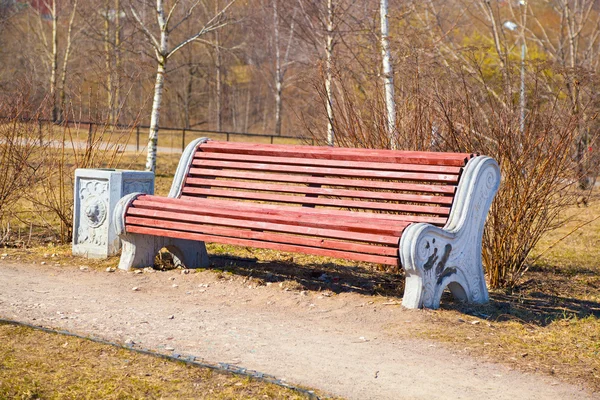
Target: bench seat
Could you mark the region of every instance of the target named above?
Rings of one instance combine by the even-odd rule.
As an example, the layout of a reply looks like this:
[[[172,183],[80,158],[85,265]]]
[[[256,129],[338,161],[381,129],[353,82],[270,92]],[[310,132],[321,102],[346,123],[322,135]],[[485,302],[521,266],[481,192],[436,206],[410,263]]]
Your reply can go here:
[[[410,227],[423,226],[440,230],[450,222],[456,205],[467,166],[484,163],[498,166],[491,159],[463,153],[443,153],[274,145],[222,142],[199,139],[187,147],[180,162],[168,197],[136,194],[123,197],[115,214],[115,223],[123,241],[123,252],[119,267],[125,269],[150,265],[159,248],[166,247],[174,254],[176,262],[191,267],[206,266],[208,261],[204,241],[294,252],[403,267],[410,272],[402,258],[401,244]],[[442,259],[447,247],[439,249],[430,240],[431,256]],[[490,202],[495,192],[493,186],[485,199]]]

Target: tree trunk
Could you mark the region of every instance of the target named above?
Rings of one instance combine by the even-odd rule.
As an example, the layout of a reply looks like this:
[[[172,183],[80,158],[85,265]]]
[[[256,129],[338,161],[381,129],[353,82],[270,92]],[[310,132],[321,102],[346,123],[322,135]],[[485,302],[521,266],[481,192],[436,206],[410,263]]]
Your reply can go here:
[[[389,145],[391,149],[396,149],[398,142],[396,126],[396,115],[394,93],[393,71],[389,41],[388,16],[388,0],[381,0],[380,5],[381,41],[383,79],[387,117],[387,132],[389,140]]]
[[[114,109],[113,88],[113,83],[112,74],[113,70],[111,52],[112,54],[110,32],[110,18],[109,20],[110,11],[109,0],[105,0],[104,5],[104,9],[105,13],[104,18],[104,42],[105,60],[106,74],[107,96],[108,120],[109,123],[113,122]]]
[[[588,169],[585,156],[588,144],[587,134],[585,128],[582,123],[581,102],[580,88],[577,73],[577,67],[579,64],[577,57],[577,51],[579,35],[580,31],[576,22],[576,20],[571,11],[569,3],[565,1],[563,4],[568,38],[568,60],[570,69],[568,83],[570,90],[573,113],[576,119],[576,128],[579,133],[576,144],[576,160],[578,164],[579,182],[580,188],[584,190],[589,189]]]
[[[216,130],[221,132],[222,128],[222,66],[221,51],[220,47],[219,34],[218,30],[215,34],[216,43],[215,50],[215,57],[216,79],[216,97],[215,101],[216,105]]]
[[[244,126],[243,131],[248,133],[249,125],[250,106],[251,92],[250,88],[247,88],[246,93],[245,117],[244,122]]]
[[[77,1],[73,2],[73,8],[72,13],[70,17],[66,40],[67,42],[63,62],[62,70],[61,74],[60,93],[60,103],[59,120],[63,120],[66,106],[66,93],[65,89],[67,76],[68,72],[68,65],[71,52],[72,44],[72,31],[75,15],[76,15]]]
[[[527,52],[526,34],[527,14],[526,3],[520,3],[521,15],[521,30],[520,34],[521,46],[521,54],[520,97],[520,132],[522,136],[525,131],[525,110],[526,108],[525,79],[526,66],[525,63]]]
[[[59,122],[59,113],[57,96],[58,52],[58,37],[57,33],[58,27],[58,18],[56,6],[56,0],[52,0],[52,10],[52,57],[51,66],[50,89],[50,94],[52,98],[52,118],[53,122]]]
[[[332,82],[333,44],[333,19],[334,13],[332,0],[328,0],[327,5],[328,16],[327,21],[327,31],[325,51],[326,51],[325,76],[326,101],[327,121],[327,144],[333,147],[335,138],[334,139],[333,119],[334,121],[333,104]]]
[[[150,124],[146,166],[146,171],[150,171],[155,172],[156,166],[157,143],[159,127],[159,119],[164,83],[164,77],[167,59],[162,55],[158,65],[156,79],[155,83],[154,94]]]
[[[120,69],[121,65],[120,54],[120,44],[121,40],[120,31],[120,15],[121,9],[120,4],[120,0],[115,0],[114,6],[115,8],[114,53],[114,92],[113,105],[114,113],[112,119],[113,123],[117,124],[119,119],[119,115],[121,111],[120,96]]]
[[[192,63],[192,60],[190,56],[189,62],[187,82],[185,94],[184,99],[184,127],[187,129],[191,128],[191,122],[190,111],[193,92],[193,80],[195,72],[195,67]]]
[[[281,135],[281,123],[282,101],[281,94],[282,96],[282,86],[283,76],[281,66],[281,61],[279,44],[279,25],[278,4],[278,0],[273,0],[273,14],[274,36],[275,60],[276,65],[275,72],[275,135]]]
[[[235,132],[239,131],[238,130],[238,120],[237,116],[238,108],[238,97],[237,93],[236,86],[232,86],[230,89],[231,97],[229,102],[231,115],[231,122],[232,130]]]

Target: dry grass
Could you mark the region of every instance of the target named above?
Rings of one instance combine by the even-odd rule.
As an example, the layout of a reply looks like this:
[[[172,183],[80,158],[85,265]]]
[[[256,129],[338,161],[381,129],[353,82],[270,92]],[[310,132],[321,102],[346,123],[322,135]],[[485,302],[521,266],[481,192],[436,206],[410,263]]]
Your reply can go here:
[[[545,235],[533,252],[534,258],[539,257],[530,267],[523,281],[510,291],[495,290],[490,293],[491,301],[488,305],[477,307],[442,301],[443,310],[428,312],[428,318],[418,333],[421,337],[444,341],[453,348],[507,364],[521,370],[548,373],[566,381],[583,385],[600,393],[600,260],[600,203],[597,192],[588,207],[566,209],[564,216],[570,220],[561,227]],[[575,228],[589,221],[593,221],[573,233]]]
[[[207,368],[201,368],[137,353],[86,340],[9,325],[0,325],[0,399],[136,399],[175,398],[216,399],[303,399],[310,397],[289,389],[249,378],[216,372]]]

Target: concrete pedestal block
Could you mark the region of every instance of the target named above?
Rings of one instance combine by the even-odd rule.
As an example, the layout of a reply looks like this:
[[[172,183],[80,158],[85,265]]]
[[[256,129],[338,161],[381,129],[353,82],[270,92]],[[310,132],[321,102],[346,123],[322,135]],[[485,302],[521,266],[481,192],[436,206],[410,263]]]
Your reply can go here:
[[[92,258],[104,258],[117,254],[120,249],[121,243],[115,229],[112,216],[115,207],[120,198],[131,193],[138,192],[150,194],[154,194],[154,172],[105,169],[78,169],[75,171],[73,232],[72,253],[76,255]]]

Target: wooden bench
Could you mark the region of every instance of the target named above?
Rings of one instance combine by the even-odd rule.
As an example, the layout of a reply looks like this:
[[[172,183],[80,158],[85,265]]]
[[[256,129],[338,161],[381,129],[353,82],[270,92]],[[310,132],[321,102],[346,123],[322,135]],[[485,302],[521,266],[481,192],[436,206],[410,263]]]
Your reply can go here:
[[[204,241],[295,252],[404,267],[407,274],[403,306],[437,308],[445,286],[459,299],[480,303],[489,300],[481,260],[481,244],[485,218],[500,181],[498,165],[492,158],[465,154],[256,144],[213,141],[203,138],[192,142],[183,153],[168,197],[134,194],[121,198],[114,215],[115,223],[123,244],[119,269],[152,265],[156,253],[165,246],[171,252],[176,262],[189,268],[208,266],[208,261]]]

